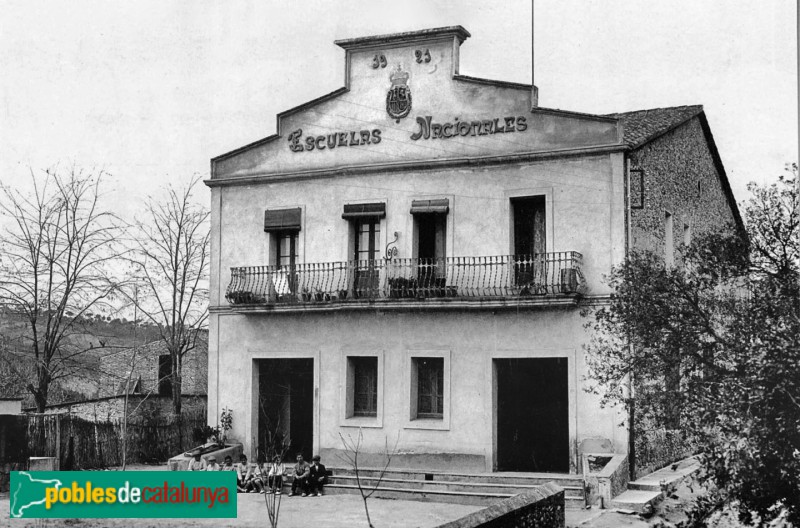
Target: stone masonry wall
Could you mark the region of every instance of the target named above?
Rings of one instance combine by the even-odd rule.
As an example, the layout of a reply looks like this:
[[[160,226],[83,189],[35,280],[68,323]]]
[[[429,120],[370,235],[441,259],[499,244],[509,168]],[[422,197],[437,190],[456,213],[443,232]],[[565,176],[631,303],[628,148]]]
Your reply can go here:
[[[198,340],[197,346],[183,357],[182,377],[182,395],[203,395],[207,394],[208,372],[208,356],[206,339]],[[161,341],[156,341],[137,348],[135,365],[133,370],[132,383],[139,379],[141,380],[137,393],[144,394],[151,392],[157,394],[158,390],[159,356],[168,354],[165,344]],[[101,368],[102,376],[99,393],[99,397],[112,396],[124,393],[124,386],[129,369],[134,349],[125,349],[101,358]]]
[[[124,404],[124,396],[117,396],[48,406],[44,412],[51,414],[69,412],[78,417],[93,422],[106,422],[119,420],[123,416]],[[172,412],[172,401],[170,397],[153,395],[146,398],[138,395],[131,395],[128,400],[129,416],[134,419],[138,417],[156,418],[160,416],[169,416]],[[206,414],[206,395],[199,396],[183,396],[182,411],[183,416],[197,416]]]
[[[679,252],[684,240],[684,226],[688,224],[692,238],[710,230],[735,225],[734,214],[723,190],[722,184],[698,116],[672,131],[632,152],[629,157],[632,180],[632,206],[638,203],[638,184],[635,180],[637,170],[643,170],[644,207],[640,209],[631,208],[631,241],[634,249],[647,249],[663,255],[665,251],[665,211],[673,214],[673,245],[675,252],[675,262],[679,262]]]
[[[550,481],[530,491],[501,501],[491,506],[473,513],[462,518],[439,526],[438,528],[563,528],[565,524],[564,490]]]

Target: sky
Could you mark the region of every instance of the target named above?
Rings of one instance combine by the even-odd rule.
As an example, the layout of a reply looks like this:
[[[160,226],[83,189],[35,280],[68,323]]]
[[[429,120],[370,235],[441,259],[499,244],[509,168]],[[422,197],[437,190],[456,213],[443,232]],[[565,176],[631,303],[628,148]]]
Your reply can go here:
[[[332,43],[338,39],[462,24],[472,35],[461,48],[461,74],[530,84],[533,61],[540,106],[597,114],[689,104],[703,104],[737,201],[747,197],[747,181],[770,182],[798,157],[797,9],[794,0],[504,0],[386,1],[382,0],[292,1],[137,1],[133,2],[0,0],[0,180],[5,184],[24,185],[29,170],[71,164],[108,171],[107,197],[122,216],[132,220],[141,209],[141,201],[168,183],[183,185],[197,174],[208,178],[210,158],[275,133],[275,114],[343,86],[344,51]],[[208,188],[201,187],[195,198],[208,204]]]

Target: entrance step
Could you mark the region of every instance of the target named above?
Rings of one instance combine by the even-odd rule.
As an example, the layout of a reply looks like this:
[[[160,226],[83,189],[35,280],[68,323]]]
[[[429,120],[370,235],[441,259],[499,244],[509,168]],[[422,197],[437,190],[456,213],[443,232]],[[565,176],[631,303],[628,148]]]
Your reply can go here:
[[[639,513],[643,513],[651,507],[655,505],[662,500],[662,495],[660,491],[642,490],[628,490],[615,497],[611,502],[611,507],[619,509],[632,510]]]
[[[373,496],[398,499],[477,505],[487,505],[530,490],[546,482],[554,482],[564,489],[566,507],[579,508],[584,506],[583,480],[579,476],[563,474],[530,473],[483,473],[479,474],[436,472],[428,472],[410,469],[398,469],[386,470],[381,480],[381,470],[373,468],[359,469],[361,486],[369,490],[378,485]],[[328,493],[360,494],[357,481],[353,468],[329,468],[331,475],[325,488]]]

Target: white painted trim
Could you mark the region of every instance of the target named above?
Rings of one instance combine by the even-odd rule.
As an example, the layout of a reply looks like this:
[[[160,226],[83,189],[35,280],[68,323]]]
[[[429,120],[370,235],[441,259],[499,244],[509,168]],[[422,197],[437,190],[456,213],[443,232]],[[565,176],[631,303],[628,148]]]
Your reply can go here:
[[[452,402],[451,397],[451,351],[447,349],[407,349],[405,353],[403,372],[403,393],[406,399],[406,417],[403,425],[403,429],[450,430],[450,422]],[[443,420],[427,419],[417,419],[412,417],[412,411],[414,403],[412,399],[411,373],[413,358],[429,358],[432,357],[443,357]]]
[[[496,368],[494,360],[499,359],[535,359],[568,358],[567,374],[568,382],[568,430],[570,461],[570,468],[579,468],[576,444],[579,426],[578,419],[578,393],[581,389],[578,382],[577,367],[578,351],[573,349],[499,349],[487,354],[484,371],[492,374],[485,380],[485,394],[491,394],[491,400],[486,401],[490,405],[491,423],[491,456],[487,458],[487,471],[494,471],[497,464],[497,395]]]
[[[357,348],[343,347],[340,351],[339,361],[340,365],[339,396],[339,427],[346,427],[383,428],[384,406],[384,357],[386,352],[382,349],[376,350],[372,348]],[[368,417],[348,417],[348,392],[352,389],[348,384],[348,361],[350,357],[377,357],[377,414],[376,418]]]
[[[258,425],[258,404],[257,383],[258,371],[255,364],[256,360],[279,359],[313,359],[313,386],[314,390],[313,401],[313,452],[318,453],[320,449],[320,373],[321,369],[320,358],[320,350],[309,350],[305,348],[293,350],[287,349],[276,351],[271,351],[260,349],[255,350],[251,348],[246,350],[246,355],[251,363],[252,374],[248,379],[248,384],[244,389],[250,396],[251,402],[250,417],[245,422],[245,437],[243,441],[245,453],[250,452],[252,458],[255,454],[255,446],[251,445],[251,441],[257,433]]]

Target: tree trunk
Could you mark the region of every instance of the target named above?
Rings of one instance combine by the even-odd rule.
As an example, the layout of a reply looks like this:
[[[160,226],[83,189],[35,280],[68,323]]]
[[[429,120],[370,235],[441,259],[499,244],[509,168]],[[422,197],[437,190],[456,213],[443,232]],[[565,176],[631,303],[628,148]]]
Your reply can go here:
[[[184,443],[182,425],[182,396],[181,398],[182,388],[181,362],[180,353],[171,352],[172,356],[172,389],[173,411],[175,415],[179,446],[182,451],[184,448]]]

